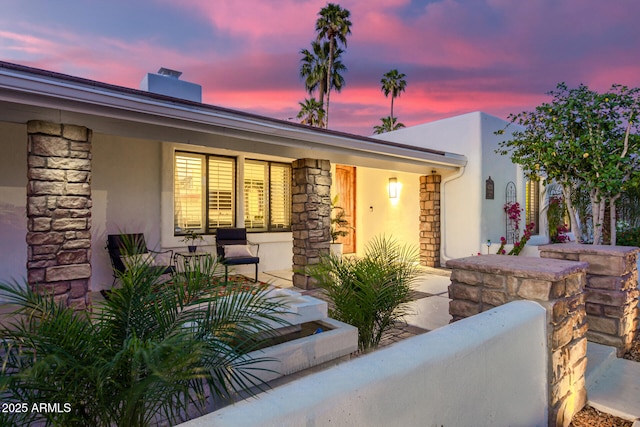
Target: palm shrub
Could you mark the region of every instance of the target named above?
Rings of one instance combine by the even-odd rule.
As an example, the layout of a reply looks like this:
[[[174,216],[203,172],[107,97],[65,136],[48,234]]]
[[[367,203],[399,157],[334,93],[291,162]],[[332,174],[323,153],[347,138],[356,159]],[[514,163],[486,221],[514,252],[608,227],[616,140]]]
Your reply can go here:
[[[384,236],[374,238],[367,246],[363,257],[342,257],[331,254],[324,255],[318,263],[309,268],[308,273],[317,280],[318,286],[325,290],[333,305],[329,313],[331,317],[352,325],[358,328],[359,350],[367,351],[378,346],[384,333],[408,313],[408,304],[415,280],[418,274],[418,250],[408,245],[403,245]]]
[[[82,426],[145,426],[164,418],[173,425],[184,416],[189,406],[202,410],[211,400],[230,399],[240,390],[251,393],[262,385],[252,364],[262,360],[248,355],[274,332],[274,325],[283,324],[277,313],[283,310],[282,303],[267,296],[263,288],[250,293],[231,284],[213,289],[209,278],[216,269],[216,261],[209,259],[168,280],[162,280],[160,271],[144,264],[133,266],[120,276],[121,287],[112,291],[108,300],[92,314],[74,311],[57,303],[53,297],[40,295],[26,287],[0,284],[0,291],[6,299],[17,307],[13,322],[0,326],[1,342],[0,399],[4,402],[26,402],[29,408],[37,402],[69,403],[68,410],[40,414],[33,412],[2,414],[1,425],[27,425],[39,420],[47,425]]]

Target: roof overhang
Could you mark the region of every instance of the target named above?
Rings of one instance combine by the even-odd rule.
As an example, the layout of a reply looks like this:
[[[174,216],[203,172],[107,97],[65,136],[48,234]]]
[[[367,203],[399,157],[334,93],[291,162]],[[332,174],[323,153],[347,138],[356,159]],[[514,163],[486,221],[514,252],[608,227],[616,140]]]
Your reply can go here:
[[[311,127],[290,122],[184,100],[7,63],[0,62],[0,121],[23,123],[29,120],[42,120],[86,126],[99,133],[200,145],[219,146],[226,149],[260,153],[295,158],[310,157],[328,159],[335,162],[374,167],[403,170],[422,173],[431,168],[450,170],[465,166],[467,159],[461,155]]]

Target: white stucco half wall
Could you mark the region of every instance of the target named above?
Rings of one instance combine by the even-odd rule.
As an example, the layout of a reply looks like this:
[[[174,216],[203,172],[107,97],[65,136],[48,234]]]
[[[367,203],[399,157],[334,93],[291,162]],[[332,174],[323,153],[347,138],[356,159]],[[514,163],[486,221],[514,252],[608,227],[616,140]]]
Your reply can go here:
[[[374,352],[282,386],[261,395],[256,399],[246,400],[183,424],[183,427],[309,426],[486,426],[546,426],[548,410],[547,399],[546,310],[532,301],[516,301]]]

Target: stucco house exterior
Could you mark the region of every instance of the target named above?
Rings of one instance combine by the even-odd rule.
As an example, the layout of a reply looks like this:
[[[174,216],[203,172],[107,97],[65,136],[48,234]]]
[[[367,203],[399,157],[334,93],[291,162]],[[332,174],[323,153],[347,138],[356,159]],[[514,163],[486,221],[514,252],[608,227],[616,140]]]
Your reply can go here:
[[[245,227],[260,247],[260,271],[297,268],[315,262],[321,252],[328,251],[331,201],[338,194],[338,205],[346,208],[354,230],[345,240],[345,252],[360,253],[371,238],[383,234],[420,247],[421,263],[436,267],[448,259],[487,251],[486,241],[498,242],[505,229],[505,188],[510,181],[516,188],[515,200],[525,205],[523,174],[508,159],[493,153],[500,139],[492,132],[505,127],[506,121],[481,113],[473,113],[371,137],[320,129],[200,103],[191,86],[186,100],[178,93],[125,88],[0,61],[0,246],[0,281],[23,280],[53,290],[60,298],[80,307],[88,303],[87,292],[110,288],[112,281],[111,267],[105,244],[108,233],[144,233],[150,248],[186,249],[181,236],[189,228],[204,234],[203,248],[213,250],[215,228],[227,226]],[[294,284],[303,288],[311,286],[304,275],[294,274]],[[178,79],[175,74],[146,78],[147,84],[158,79]],[[493,194],[486,193],[492,181]]]

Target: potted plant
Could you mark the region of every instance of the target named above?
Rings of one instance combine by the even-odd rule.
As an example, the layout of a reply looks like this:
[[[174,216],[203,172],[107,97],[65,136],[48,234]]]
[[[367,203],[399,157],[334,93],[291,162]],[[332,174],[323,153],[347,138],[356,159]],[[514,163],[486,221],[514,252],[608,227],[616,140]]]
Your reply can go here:
[[[187,230],[181,241],[187,243],[188,249],[188,251],[192,253],[196,251],[197,247],[196,240],[203,240],[203,237],[199,234],[192,230]]]
[[[331,242],[330,249],[331,254],[342,255],[342,248],[343,244],[336,241],[338,238],[347,236],[350,229],[353,229],[346,218],[346,213],[342,207],[337,206],[338,196],[337,194],[332,200],[331,206],[332,212],[335,211],[331,218],[330,227]]]

